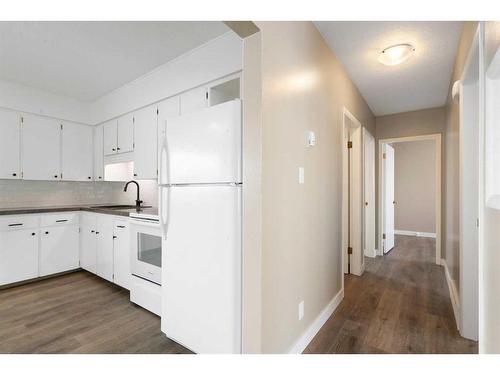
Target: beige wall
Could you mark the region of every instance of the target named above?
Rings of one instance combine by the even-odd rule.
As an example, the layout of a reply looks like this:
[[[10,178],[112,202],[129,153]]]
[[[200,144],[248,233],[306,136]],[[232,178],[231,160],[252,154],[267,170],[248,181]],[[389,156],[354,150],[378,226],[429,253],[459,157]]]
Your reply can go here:
[[[436,182],[436,162],[435,141],[428,140],[426,141],[402,142],[393,144],[395,152],[395,176],[394,180],[395,190],[395,229],[400,230],[432,233],[436,232],[435,224],[436,204],[435,194]]]
[[[444,236],[445,259],[451,277],[454,281],[458,291],[460,287],[459,282],[459,240],[460,236],[459,227],[459,105],[458,101],[452,101],[451,96],[451,87],[455,81],[460,79],[473,38],[477,26],[477,22],[465,22],[457,53],[454,70],[451,81],[446,109],[446,126],[445,169],[444,189],[445,195],[444,203],[446,208],[444,214],[445,225],[443,229]]]
[[[344,104],[370,131],[374,132],[374,120],[371,112],[341,65],[311,22],[258,22],[262,37],[262,228],[262,351],[266,353],[287,353],[342,287],[341,254],[341,111]],[[316,132],[317,144],[314,148],[306,148],[306,133],[309,129]],[[305,315],[303,321],[298,321],[298,304],[305,300]],[[305,185],[298,185],[298,170],[301,166],[305,168]]]
[[[376,123],[377,161],[378,159],[378,144],[380,139],[394,138],[433,134],[440,134],[444,135],[446,127],[446,111],[444,107],[407,112],[377,117],[376,118]],[[378,198],[379,191],[378,174],[378,163],[376,163],[376,193]],[[379,209],[377,200],[376,208],[377,212],[376,216],[377,226],[377,245],[378,243],[378,215]],[[445,154],[446,142],[442,136],[442,154]],[[445,161],[442,159],[442,174],[445,175]],[[444,198],[441,207],[443,214],[445,211]],[[444,235],[442,241],[442,256],[444,253]],[[444,177],[442,180],[442,191],[444,191]],[[444,229],[444,215],[442,215],[442,226]]]
[[[485,208],[484,215],[483,270],[483,283],[479,285],[484,286],[482,306],[484,313],[481,317],[483,324],[483,330],[480,337],[480,351],[487,353],[500,353],[500,298],[498,298],[498,294],[500,287],[500,211],[490,208]],[[500,46],[500,22],[485,22],[486,61],[485,70],[487,70],[492,58],[494,54]]]

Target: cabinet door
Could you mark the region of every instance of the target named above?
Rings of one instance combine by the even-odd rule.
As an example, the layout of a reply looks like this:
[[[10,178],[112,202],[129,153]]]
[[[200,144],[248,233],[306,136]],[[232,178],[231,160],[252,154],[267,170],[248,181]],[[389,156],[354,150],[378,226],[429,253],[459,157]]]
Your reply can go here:
[[[130,263],[130,251],[129,226],[127,221],[123,220],[115,220],[114,227],[114,282],[119,285],[127,289],[130,289],[131,274]]]
[[[61,133],[60,124],[57,120],[31,115],[29,116],[23,116],[22,128],[23,140],[22,144],[23,178],[26,180],[60,180],[61,167],[60,162],[60,157],[61,151],[60,147],[61,143],[60,135]]]
[[[132,151],[134,150],[134,117],[133,113],[122,116],[118,119],[117,132],[117,152],[122,153]]]
[[[20,134],[20,117],[17,113],[0,109],[0,179],[18,179],[21,177],[20,158],[20,143],[21,139]]]
[[[22,230],[0,231],[0,285],[13,283],[38,277],[38,229],[28,230]]]
[[[97,250],[96,227],[96,219],[95,215],[91,214],[83,214],[81,220],[80,243],[80,267],[92,273],[96,274],[97,260]]]
[[[96,271],[97,275],[109,281],[113,282],[113,220],[111,216],[103,215],[98,215],[97,220],[96,234],[97,236],[97,256],[96,254],[97,262]]]
[[[180,112],[182,115],[207,107],[208,105],[207,91],[206,87],[199,87],[186,92],[180,95]]]
[[[66,122],[62,124],[62,179],[70,181],[92,181],[93,157],[93,127],[74,123]]]
[[[104,155],[114,155],[117,151],[117,120],[112,120],[103,124],[103,137]]]
[[[139,179],[157,179],[157,110],[156,106],[150,106],[136,112],[134,116],[134,140],[135,144],[134,151],[134,178]]]
[[[94,150],[94,161],[93,159],[94,166],[93,170],[94,174],[94,181],[104,181],[104,162],[103,157],[104,153],[103,144],[103,125],[98,126],[94,127],[94,135],[93,133],[94,140],[93,144]]]
[[[40,262],[40,276],[44,276],[79,268],[79,225],[64,225],[56,227],[46,227],[41,229]]]

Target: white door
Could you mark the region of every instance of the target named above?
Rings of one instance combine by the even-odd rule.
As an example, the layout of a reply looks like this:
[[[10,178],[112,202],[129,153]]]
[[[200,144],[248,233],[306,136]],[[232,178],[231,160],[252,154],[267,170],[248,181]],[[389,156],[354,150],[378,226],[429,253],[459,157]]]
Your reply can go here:
[[[375,251],[376,246],[375,243],[375,165],[375,141],[370,132],[364,130],[364,255],[372,257],[376,256]]]
[[[23,116],[23,139],[22,146],[23,178],[26,180],[60,180],[61,166],[60,164],[61,144],[60,134],[61,135],[60,123],[56,120],[37,116],[30,115],[28,116]]]
[[[390,145],[386,144],[385,147],[384,172],[384,223],[384,232],[385,236],[384,245],[384,253],[386,253],[394,247],[394,203],[395,205],[394,196],[394,148]]]
[[[20,230],[0,231],[0,285],[13,283],[38,277],[38,229],[24,229]]]
[[[84,214],[81,218],[80,246],[80,267],[92,273],[96,273],[97,258],[96,257],[97,252],[96,231],[96,219],[95,215],[91,214]]]
[[[20,116],[15,112],[0,109],[0,179],[17,179],[21,178],[20,157],[21,157],[20,152],[21,137],[20,132]]]
[[[235,100],[201,110],[166,121],[166,136],[161,152],[160,165],[160,184],[214,183],[241,182],[241,104],[239,100]]]
[[[130,113],[118,118],[117,125],[117,152],[120,153],[129,152],[134,150],[134,114]]]
[[[64,122],[62,125],[62,179],[70,181],[91,181],[93,172],[93,127],[74,123]]]
[[[129,225],[127,220],[115,220],[114,225],[114,242],[113,246],[114,266],[114,282],[126,289],[130,290],[131,277],[130,258],[131,260],[130,247],[130,242]]]
[[[166,238],[162,247],[162,330],[169,337],[197,353],[241,353],[241,188],[226,186],[185,186],[183,187],[162,188],[166,220],[162,219],[163,225],[166,225]]]
[[[104,181],[104,160],[103,129],[103,124],[95,127],[94,128],[93,140],[94,156],[93,162],[94,166],[93,170],[94,176],[94,181]]]
[[[188,91],[180,95],[180,111],[181,115],[200,110],[208,106],[208,102],[207,87],[200,87]]]
[[[113,263],[114,259],[113,246],[113,220],[111,216],[105,215],[98,215],[97,220],[96,234],[97,238],[97,254],[96,271],[97,275],[113,283]]]
[[[134,113],[134,140],[135,144],[134,151],[134,178],[139,179],[157,179],[157,157],[158,153],[157,146],[157,137],[158,133],[157,124],[157,105],[146,107]]]
[[[46,227],[41,229],[40,256],[40,276],[44,276],[79,268],[79,225],[65,225],[56,227]]]
[[[117,153],[117,120],[112,120],[103,124],[103,137],[104,155],[112,155]]]

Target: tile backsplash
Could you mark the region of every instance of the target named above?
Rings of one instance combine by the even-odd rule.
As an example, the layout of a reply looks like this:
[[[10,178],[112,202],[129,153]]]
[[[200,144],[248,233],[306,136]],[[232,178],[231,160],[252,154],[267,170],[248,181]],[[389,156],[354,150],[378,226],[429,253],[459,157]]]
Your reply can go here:
[[[129,185],[128,192],[123,192],[124,182],[77,182],[63,181],[59,182],[49,181],[5,180],[0,180],[0,208],[7,208],[43,206],[111,203],[124,204],[135,204],[136,194],[136,186]],[[158,197],[158,187],[156,181],[145,181],[139,181],[141,197],[145,205],[157,207]]]

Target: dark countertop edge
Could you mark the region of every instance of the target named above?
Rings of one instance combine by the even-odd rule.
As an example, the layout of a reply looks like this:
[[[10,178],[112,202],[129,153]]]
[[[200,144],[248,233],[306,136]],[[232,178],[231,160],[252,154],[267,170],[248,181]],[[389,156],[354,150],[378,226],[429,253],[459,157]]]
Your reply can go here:
[[[51,207],[29,208],[22,208],[18,209],[14,208],[10,209],[0,209],[0,216],[13,215],[35,214],[40,213],[65,212],[78,211],[90,212],[120,216],[129,217],[130,213],[129,211],[122,211],[119,209],[109,209],[96,207],[76,206],[67,206],[63,207]]]

